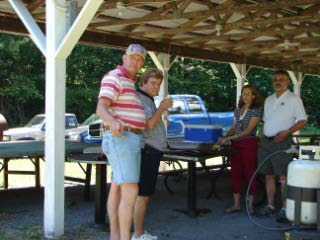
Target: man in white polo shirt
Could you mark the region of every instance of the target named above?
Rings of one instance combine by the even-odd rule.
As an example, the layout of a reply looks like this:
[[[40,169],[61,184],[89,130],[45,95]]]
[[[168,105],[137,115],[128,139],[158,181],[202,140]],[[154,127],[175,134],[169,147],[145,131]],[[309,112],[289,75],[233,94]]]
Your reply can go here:
[[[292,134],[304,126],[307,122],[307,118],[302,101],[297,95],[288,90],[290,83],[290,78],[286,70],[278,70],[273,75],[273,86],[275,90],[275,93],[267,98],[264,105],[264,119],[263,132],[259,146],[258,157],[259,164],[269,155],[279,150],[285,150],[291,147],[292,141],[291,134]],[[281,184],[282,201],[284,199],[284,193],[287,171],[287,167],[290,161],[292,161],[292,155],[284,152],[275,155],[265,162],[259,172],[265,175],[265,180],[267,196],[267,205],[259,212],[256,214],[267,216],[275,216],[276,212],[274,200],[276,189],[275,180],[275,176],[279,176]],[[278,213],[277,218],[277,222],[286,222],[286,216],[284,201],[282,207]]]

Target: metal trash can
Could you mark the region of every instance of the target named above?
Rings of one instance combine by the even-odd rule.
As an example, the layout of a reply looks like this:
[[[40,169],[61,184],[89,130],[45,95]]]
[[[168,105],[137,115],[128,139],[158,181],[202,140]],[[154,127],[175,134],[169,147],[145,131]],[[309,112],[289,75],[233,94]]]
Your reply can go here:
[[[3,131],[8,129],[8,125],[6,120],[4,116],[1,114],[0,115],[0,141],[3,141]]]

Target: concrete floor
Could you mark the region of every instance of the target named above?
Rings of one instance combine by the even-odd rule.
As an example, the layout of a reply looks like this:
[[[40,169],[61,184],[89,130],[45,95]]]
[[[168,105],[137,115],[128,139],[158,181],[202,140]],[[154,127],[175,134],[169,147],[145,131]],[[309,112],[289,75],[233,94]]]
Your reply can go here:
[[[204,199],[210,188],[210,178],[205,174],[198,175],[197,193],[198,191],[197,206],[200,208],[207,208],[211,212],[192,218],[173,209],[186,208],[187,204],[186,197],[186,178],[184,175],[178,183],[169,179],[169,183],[175,193],[172,195],[167,192],[164,185],[163,177],[159,177],[156,193],[151,201],[146,220],[146,229],[151,233],[158,236],[160,240],[228,240],[239,239],[262,240],[277,240],[284,239],[284,233],[280,231],[269,231],[258,227],[251,223],[244,210],[244,200],[241,212],[228,215],[224,214],[223,209],[232,203],[232,197],[229,173],[227,172],[222,175],[218,180],[216,190],[222,200],[212,197],[210,200]],[[42,239],[43,233],[43,189],[39,190],[31,188],[18,189],[4,190],[0,191],[0,239],[26,239],[28,230],[38,235],[38,239]],[[75,185],[66,187],[65,228],[65,235],[60,239],[107,239],[108,233],[99,229],[93,228],[94,214],[94,201],[86,202],[83,201],[83,186],[79,185]],[[271,227],[289,227],[289,224],[279,224],[273,219],[268,219],[254,218],[258,223]],[[93,200],[94,194],[94,186],[92,186],[92,192],[91,197]]]

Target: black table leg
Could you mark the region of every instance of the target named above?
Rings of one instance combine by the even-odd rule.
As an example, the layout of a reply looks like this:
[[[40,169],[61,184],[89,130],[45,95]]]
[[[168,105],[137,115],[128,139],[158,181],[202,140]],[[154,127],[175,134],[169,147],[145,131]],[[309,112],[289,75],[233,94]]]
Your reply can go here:
[[[96,227],[98,227],[107,231],[108,229],[108,224],[106,224],[106,217],[105,219],[106,213],[106,186],[107,188],[106,179],[106,165],[104,164],[96,164],[96,176],[95,197],[95,223]]]
[[[227,157],[223,156],[222,157],[223,163],[221,167],[218,172],[219,173],[214,174],[212,177],[211,183],[211,187],[210,191],[206,197],[206,199],[210,199],[212,195],[213,193],[215,197],[215,198],[221,200],[221,198],[216,191],[216,183],[218,179],[222,174],[224,170],[228,167],[228,161]]]
[[[188,162],[188,173],[187,177],[188,185],[188,199],[187,197],[189,214],[192,218],[193,217],[197,215],[196,206],[196,200],[197,202],[196,195],[196,163],[194,162]]]
[[[188,191],[187,196],[187,209],[185,210],[177,209],[175,210],[186,214],[190,216],[191,217],[196,217],[201,214],[205,214],[211,212],[211,210],[209,209],[199,209],[195,206],[197,206],[197,200],[196,181],[196,162],[192,161],[188,161],[188,169],[187,174],[188,172],[187,181],[187,186],[188,184],[187,191]]]
[[[85,180],[84,195],[84,201],[90,201],[90,186],[91,178],[92,168],[92,164],[87,163],[86,166],[86,172],[85,170],[86,174]]]

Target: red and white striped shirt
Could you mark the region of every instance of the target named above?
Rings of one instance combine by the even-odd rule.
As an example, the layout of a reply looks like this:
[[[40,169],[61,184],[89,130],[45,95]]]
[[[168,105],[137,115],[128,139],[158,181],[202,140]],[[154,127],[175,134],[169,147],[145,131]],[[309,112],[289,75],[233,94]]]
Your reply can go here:
[[[106,98],[111,101],[111,105],[109,109],[113,117],[122,123],[123,125],[144,130],[146,123],[146,119],[143,106],[136,92],[135,87],[136,78],[131,78],[123,66],[118,66],[117,68],[105,74],[101,82],[100,92],[98,98]]]

